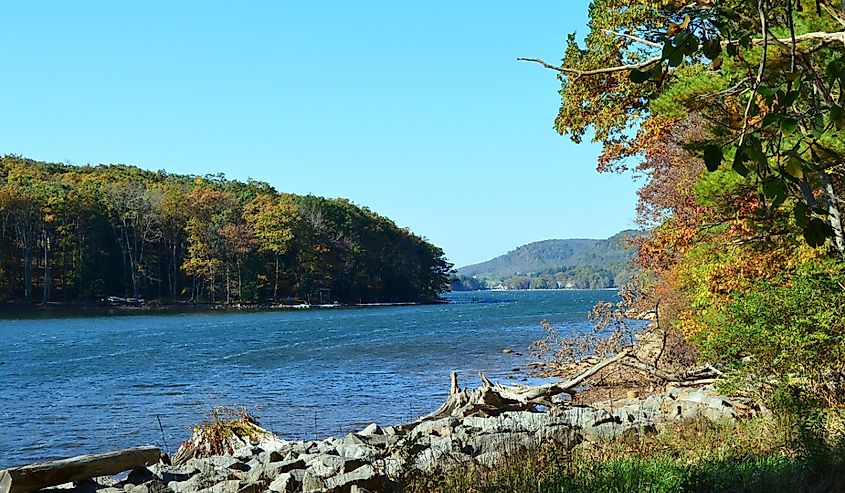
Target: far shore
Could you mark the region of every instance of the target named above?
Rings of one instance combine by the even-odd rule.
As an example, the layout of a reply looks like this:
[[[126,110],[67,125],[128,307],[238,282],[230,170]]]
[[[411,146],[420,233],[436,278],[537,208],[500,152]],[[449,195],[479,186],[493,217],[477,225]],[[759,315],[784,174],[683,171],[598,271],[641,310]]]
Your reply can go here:
[[[71,315],[87,313],[100,314],[182,313],[191,312],[273,311],[322,310],[344,308],[388,307],[411,306],[446,303],[446,299],[428,302],[383,302],[361,303],[318,303],[310,304],[305,302],[296,304],[268,303],[207,303],[173,302],[166,303],[154,302],[148,302],[137,304],[101,302],[51,302],[47,304],[36,302],[15,302],[0,304],[0,318],[6,318],[10,315],[20,314],[25,315],[34,315],[46,313],[66,313]]]

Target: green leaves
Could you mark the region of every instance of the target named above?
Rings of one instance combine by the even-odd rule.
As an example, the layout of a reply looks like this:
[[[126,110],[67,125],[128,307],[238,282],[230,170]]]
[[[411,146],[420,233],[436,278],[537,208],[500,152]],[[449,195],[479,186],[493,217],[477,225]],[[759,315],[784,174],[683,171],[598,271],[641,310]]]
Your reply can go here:
[[[794,118],[788,117],[781,117],[779,123],[779,127],[781,131],[784,135],[788,136],[794,133],[798,126],[798,120]]]
[[[800,228],[805,229],[809,226],[809,211],[806,205],[802,202],[796,202],[796,203],[793,209],[793,213],[796,223]]]
[[[644,83],[650,79],[651,79],[653,74],[652,71],[642,71],[637,69],[633,69],[629,75],[629,79],[633,82],[639,84]]]
[[[722,53],[721,43],[719,38],[713,37],[715,38],[705,39],[702,45],[702,51],[705,57],[706,57],[712,61],[716,60]]]
[[[817,217],[812,217],[809,221],[807,225],[803,230],[803,236],[808,245],[815,247],[821,246],[825,243],[826,239],[833,236],[833,228],[825,221]]]
[[[722,149],[720,146],[713,144],[705,146],[703,158],[708,171],[713,172],[717,170],[724,158]]]

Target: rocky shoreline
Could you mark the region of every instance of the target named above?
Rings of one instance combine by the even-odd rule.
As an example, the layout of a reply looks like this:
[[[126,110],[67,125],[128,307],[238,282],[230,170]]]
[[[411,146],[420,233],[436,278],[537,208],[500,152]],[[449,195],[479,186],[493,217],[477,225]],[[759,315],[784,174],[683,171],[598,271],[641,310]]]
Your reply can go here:
[[[122,481],[102,476],[41,491],[120,493],[180,493],[335,492],[398,491],[403,481],[412,475],[429,474],[455,467],[492,466],[508,455],[553,442],[568,448],[587,446],[595,441],[612,439],[631,433],[649,433],[662,426],[688,419],[733,420],[758,412],[745,402],[720,395],[710,386],[695,388],[669,386],[663,392],[642,398],[637,397],[578,406],[560,400],[540,412],[507,411],[490,415],[449,416],[435,419],[423,418],[416,422],[381,428],[375,424],[340,438],[331,437],[318,441],[288,441],[247,421],[217,429],[217,440],[210,440],[208,428],[197,428],[172,459],[163,453],[159,464],[133,468]]]

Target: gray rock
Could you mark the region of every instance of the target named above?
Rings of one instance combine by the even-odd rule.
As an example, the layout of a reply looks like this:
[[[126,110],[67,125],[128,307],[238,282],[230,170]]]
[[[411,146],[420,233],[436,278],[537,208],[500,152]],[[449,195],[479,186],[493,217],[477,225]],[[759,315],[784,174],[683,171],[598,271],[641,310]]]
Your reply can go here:
[[[318,455],[306,462],[308,471],[317,477],[324,478],[332,476],[349,471],[362,465],[361,461],[352,460],[346,459],[336,455]]]
[[[371,462],[377,459],[380,454],[373,448],[367,445],[359,444],[344,445],[342,444],[335,447],[339,456],[346,459],[359,460]]]
[[[242,462],[247,462],[253,458],[258,456],[264,451],[259,447],[249,446],[245,446],[247,447],[242,447],[232,453],[231,456],[236,459]]]
[[[240,481],[234,480],[227,480],[215,484],[208,488],[202,489],[197,491],[197,493],[239,493],[241,486]]]
[[[300,484],[296,479],[293,474],[286,472],[280,474],[277,478],[272,481],[269,486],[270,491],[281,493],[288,493],[297,491]]]
[[[199,473],[198,469],[190,465],[176,466],[171,466],[156,464],[148,468],[156,477],[167,483],[174,481],[179,482],[186,481],[195,475]]]
[[[303,493],[311,493],[320,492],[326,489],[326,483],[324,478],[319,476],[309,469],[305,474],[302,481],[301,487]]]
[[[336,445],[362,445],[367,443],[366,438],[355,434],[350,434],[341,439],[336,442]]]
[[[427,435],[446,436],[451,434],[456,426],[458,426],[462,422],[456,418],[445,418],[436,420],[426,421],[417,425],[413,430],[413,435]]]
[[[230,472],[228,470],[214,469],[213,468],[202,471],[185,481],[172,481],[166,484],[176,493],[189,493],[210,488],[219,483],[229,480],[229,476]]]
[[[375,423],[372,423],[366,427],[357,434],[364,436],[379,435],[383,435],[384,431]]]
[[[350,472],[342,474],[329,478],[324,485],[331,491],[346,493],[351,491],[353,487],[364,488],[377,491],[383,490],[384,480],[378,473],[372,465],[364,465]]]
[[[125,493],[173,493],[173,490],[168,485],[157,479],[154,479],[139,485],[133,486],[129,485],[124,489]]]
[[[206,471],[210,469],[227,469],[231,466],[240,462],[239,460],[229,456],[213,456],[211,457],[190,459],[187,463],[187,465],[192,466],[201,471]]]
[[[132,470],[128,475],[125,482],[136,485],[140,485],[157,477],[149,468],[145,467],[139,467]]]

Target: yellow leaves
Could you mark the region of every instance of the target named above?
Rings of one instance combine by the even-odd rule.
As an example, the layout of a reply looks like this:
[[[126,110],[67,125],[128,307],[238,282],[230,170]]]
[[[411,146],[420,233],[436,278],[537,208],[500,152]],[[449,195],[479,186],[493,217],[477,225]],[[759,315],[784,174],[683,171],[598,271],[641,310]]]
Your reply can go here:
[[[691,21],[690,16],[687,14],[681,24],[670,23],[670,24],[667,30],[668,35],[673,36],[677,34],[688,27]]]

